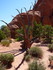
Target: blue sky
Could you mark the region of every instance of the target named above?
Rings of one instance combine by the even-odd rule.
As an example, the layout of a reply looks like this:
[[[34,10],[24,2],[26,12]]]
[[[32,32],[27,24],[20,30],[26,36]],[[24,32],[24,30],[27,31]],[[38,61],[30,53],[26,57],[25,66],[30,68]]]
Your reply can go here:
[[[22,10],[25,6],[28,11],[29,7],[33,4],[32,3],[34,4],[35,0],[0,0],[0,20],[5,20],[8,24],[13,18],[11,15],[15,16],[16,15],[19,13],[15,10],[17,9],[20,10],[22,7]],[[0,26],[3,25],[4,25],[4,23],[0,21]],[[23,11],[24,11],[24,10],[23,9]]]

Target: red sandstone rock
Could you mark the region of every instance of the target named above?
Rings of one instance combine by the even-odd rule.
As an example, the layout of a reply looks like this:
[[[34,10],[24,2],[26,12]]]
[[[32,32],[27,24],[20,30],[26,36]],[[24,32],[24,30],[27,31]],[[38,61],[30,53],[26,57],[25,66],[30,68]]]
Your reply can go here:
[[[9,24],[9,25],[13,26],[11,25],[16,25],[20,27],[21,27],[21,23],[25,24],[26,25],[27,25],[29,20],[30,24],[32,24],[32,21],[36,21],[38,23],[40,21],[41,15],[39,11],[35,11],[31,10],[26,13],[22,13],[18,15],[17,14]],[[11,28],[15,28],[17,27],[13,27]],[[28,17],[27,15],[28,12]],[[22,15],[22,20],[21,18]],[[34,15],[33,13],[34,11]],[[23,19],[23,23],[22,21]],[[20,17],[20,15],[21,15],[21,16]]]
[[[53,0],[38,0],[37,4],[34,5],[33,10],[27,11],[29,12],[29,19],[32,24],[33,18],[33,11],[35,12],[34,17],[34,21],[39,22],[37,23],[42,22],[43,25],[48,24],[53,26]],[[24,20],[24,24],[27,24],[28,22],[27,13],[22,13],[17,15],[16,15],[10,23],[11,26],[13,24],[14,25],[14,24],[19,26],[20,27],[22,22],[21,21],[21,17],[20,16],[21,14]],[[16,28],[15,26],[13,28],[15,27]]]
[[[33,22],[36,21],[37,23],[42,22],[43,25],[49,24],[48,25],[52,25],[53,26],[53,0],[38,0],[37,4],[35,4],[32,10],[29,10],[28,12],[25,13],[22,13],[15,16],[11,22],[9,23],[9,25],[11,29],[11,33],[15,32],[13,30],[17,29],[19,27],[20,28],[22,26],[22,23],[26,25],[28,25],[28,20],[29,20],[31,26]],[[22,16],[22,19],[21,19],[20,15]],[[28,13],[28,17],[27,17],[27,13]],[[22,22],[22,21],[24,21]],[[17,26],[19,26],[17,27]],[[15,33],[14,34],[15,34]]]
[[[38,24],[40,22],[41,18],[41,13],[39,11],[35,11],[31,10],[26,13],[22,13],[18,15],[17,14],[9,24],[10,29],[11,31],[11,35],[13,36],[10,36],[14,38],[16,33],[15,34],[15,30],[19,27],[19,28],[22,27],[22,24],[27,25],[29,24],[32,25],[32,23],[36,21]],[[27,14],[28,12],[28,16]],[[22,15],[22,19],[21,17]],[[20,17],[20,15],[21,15],[21,16]]]
[[[33,10],[38,11],[40,11],[41,15],[42,19],[41,17],[43,25],[45,24],[52,25],[53,27],[53,0],[38,0],[37,4],[35,6],[34,4]]]

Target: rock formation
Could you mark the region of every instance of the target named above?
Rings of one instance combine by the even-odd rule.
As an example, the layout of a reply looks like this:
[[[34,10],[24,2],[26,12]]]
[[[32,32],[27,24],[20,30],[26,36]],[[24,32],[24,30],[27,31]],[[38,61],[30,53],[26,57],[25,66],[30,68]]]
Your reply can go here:
[[[12,30],[14,30],[19,27],[20,29],[21,26],[22,21],[21,23],[21,21],[23,18],[23,22],[26,26],[28,23],[28,18],[31,26],[32,24],[35,20],[38,24],[40,22],[44,25],[49,24],[47,25],[52,25],[53,27],[53,0],[37,0],[39,1],[35,4],[34,5],[33,9],[28,11],[29,12],[19,14],[15,16],[11,22],[10,21],[9,25],[11,29],[11,33],[15,32]],[[28,15],[30,17],[27,17],[27,13]],[[21,19],[20,14],[22,17],[22,19]]]
[[[36,21],[38,24],[40,22],[41,16],[40,12],[39,11],[35,11],[31,10],[25,13],[22,13],[18,15],[17,14],[9,24],[10,29],[11,31],[11,35],[13,36],[10,36],[14,38],[15,36],[14,37],[15,33],[16,35],[15,30],[22,27],[22,24],[27,25],[28,25],[28,23],[33,26],[33,24],[32,23]]]
[[[35,6],[34,4],[33,10],[38,11],[40,11],[41,15],[41,20],[40,20],[44,26],[45,24],[52,25],[53,27],[53,0],[38,0],[37,4]]]

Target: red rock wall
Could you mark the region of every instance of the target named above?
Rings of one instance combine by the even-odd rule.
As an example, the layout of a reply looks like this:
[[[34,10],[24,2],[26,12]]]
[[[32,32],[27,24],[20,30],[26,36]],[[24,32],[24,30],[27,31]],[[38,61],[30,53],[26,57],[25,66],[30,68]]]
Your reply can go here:
[[[38,0],[37,4],[35,6],[34,4],[33,10],[38,11],[42,12],[41,13],[42,20],[43,26],[45,24],[52,25],[53,27],[53,0]]]
[[[37,4],[34,4],[34,6],[32,10],[28,11],[29,12],[28,14],[29,17],[27,18],[27,12],[26,13],[21,13],[21,14],[19,14],[14,17],[13,20],[9,24],[11,26],[11,25],[14,25],[14,24],[20,27],[22,26],[21,23],[23,23],[24,25],[28,25],[28,19],[30,23],[31,26],[32,22],[36,21],[37,23],[42,22],[43,25],[46,25],[47,24],[47,25],[52,25],[53,26],[53,0],[38,0]],[[12,29],[11,32],[13,34],[14,31],[12,31],[13,30],[13,28],[11,28]],[[20,15],[22,16],[22,20],[21,18]],[[35,14],[32,13],[35,12]],[[15,37],[12,35],[12,37]],[[22,21],[24,21],[22,22]],[[15,30],[15,29],[14,29]],[[15,34],[15,33],[14,33]]]

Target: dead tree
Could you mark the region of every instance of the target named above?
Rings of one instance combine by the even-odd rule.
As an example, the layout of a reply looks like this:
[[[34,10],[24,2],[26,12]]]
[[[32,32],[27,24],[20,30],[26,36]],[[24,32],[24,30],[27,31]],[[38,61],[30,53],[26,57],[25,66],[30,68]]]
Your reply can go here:
[[[23,15],[20,15],[21,19],[21,23],[22,22],[21,24],[24,32],[23,38],[24,36],[24,43],[23,41],[21,47],[24,49],[30,48],[31,46],[31,44],[29,34],[30,22],[28,13],[26,9],[27,8],[24,8],[27,14],[28,23],[26,24],[28,24],[26,28],[26,25],[24,25],[25,23],[23,17]],[[16,9],[18,12],[20,14],[19,10],[17,9]]]
[[[22,35],[23,34],[18,34],[24,38],[24,43],[23,41],[21,46],[23,49],[27,49],[30,48],[32,43],[31,44],[32,35],[32,30],[30,35],[29,33],[30,27],[33,28],[34,16],[34,9],[32,13],[33,14],[32,19],[32,23],[30,20],[29,11],[26,10],[26,8],[24,8],[26,12],[27,16],[27,19],[28,21],[26,26],[23,18],[23,15],[21,15],[22,11],[22,10],[21,8],[21,12],[17,9],[16,9],[18,12],[21,19],[20,23],[21,22],[19,25],[21,25],[21,28],[23,28],[24,34]],[[6,21],[0,20],[3,22],[6,24],[7,24],[7,25],[12,32],[12,29],[10,25],[5,22]],[[31,6],[30,9],[31,11]],[[17,26],[19,27],[18,24]]]

